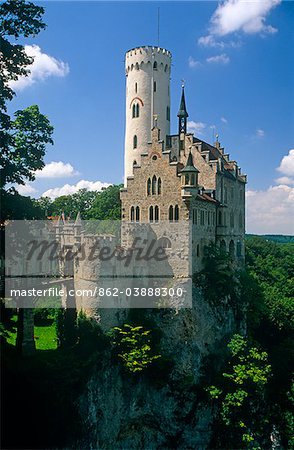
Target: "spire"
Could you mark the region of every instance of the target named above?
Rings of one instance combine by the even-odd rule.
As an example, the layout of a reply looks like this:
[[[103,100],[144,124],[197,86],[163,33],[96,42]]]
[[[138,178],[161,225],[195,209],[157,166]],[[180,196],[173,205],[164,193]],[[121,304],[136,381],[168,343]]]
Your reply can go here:
[[[187,130],[187,117],[189,116],[187,112],[185,100],[184,83],[183,81],[182,88],[182,92],[180,106],[179,110],[177,115],[179,119],[179,134],[184,133],[186,134]]]
[[[184,88],[184,84],[182,84],[182,94],[181,98],[180,107],[177,115],[180,119],[180,117],[185,117],[187,118],[189,116],[186,109],[185,96]]]
[[[182,173],[191,172],[195,172],[199,173],[198,169],[194,166],[193,161],[193,159],[191,151],[190,150],[187,160],[186,165],[181,171]]]

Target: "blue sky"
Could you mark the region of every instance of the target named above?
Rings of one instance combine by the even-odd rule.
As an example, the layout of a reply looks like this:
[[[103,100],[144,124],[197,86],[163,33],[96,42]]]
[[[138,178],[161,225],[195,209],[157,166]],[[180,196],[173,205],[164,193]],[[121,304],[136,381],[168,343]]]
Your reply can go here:
[[[176,116],[179,103],[181,79],[186,80],[186,99],[191,129],[202,139],[212,141],[213,131],[217,131],[222,144],[248,175],[248,231],[259,232],[294,233],[289,213],[294,210],[293,199],[294,154],[293,135],[294,74],[293,53],[293,26],[294,12],[293,3],[274,0],[245,3],[239,0],[227,0],[222,6],[215,2],[80,2],[74,1],[41,3],[46,9],[44,20],[49,26],[35,38],[25,41],[25,45],[38,45],[33,50],[39,58],[31,78],[14,85],[18,95],[11,104],[11,111],[35,104],[48,116],[55,129],[54,136],[55,146],[47,148],[46,163],[61,162],[60,166],[52,165],[22,192],[37,197],[50,189],[76,185],[81,180],[86,182],[121,183],[123,175],[125,91],[124,54],[128,49],[141,45],[157,45],[157,8],[160,7],[160,45],[172,52],[173,62],[171,78],[172,118],[172,131],[177,132]],[[57,192],[65,192],[75,189],[71,187]],[[271,225],[266,215],[270,209]],[[280,220],[273,220],[274,215],[280,215]]]

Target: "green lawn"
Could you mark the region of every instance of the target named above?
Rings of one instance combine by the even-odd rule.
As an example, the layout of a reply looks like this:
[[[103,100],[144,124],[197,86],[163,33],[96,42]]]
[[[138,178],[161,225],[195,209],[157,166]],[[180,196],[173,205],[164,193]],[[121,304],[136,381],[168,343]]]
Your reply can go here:
[[[57,348],[57,337],[55,325],[54,321],[51,325],[47,326],[35,326],[34,331],[35,341],[37,350],[53,350]],[[17,316],[13,316],[11,321],[15,323],[11,331],[8,331],[8,335],[7,342],[12,345],[16,345],[16,328]]]

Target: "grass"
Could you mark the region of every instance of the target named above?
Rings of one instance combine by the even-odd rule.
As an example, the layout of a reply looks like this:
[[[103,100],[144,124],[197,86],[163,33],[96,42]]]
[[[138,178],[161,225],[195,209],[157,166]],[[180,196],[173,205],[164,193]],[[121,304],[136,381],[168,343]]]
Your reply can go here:
[[[34,326],[34,334],[36,346],[36,350],[53,350],[57,349],[57,337],[55,324],[52,320],[52,324],[48,325],[40,326]],[[8,343],[14,346],[16,345],[16,335],[17,317],[16,315],[11,318],[12,325],[11,330],[7,331],[8,335],[7,340]]]

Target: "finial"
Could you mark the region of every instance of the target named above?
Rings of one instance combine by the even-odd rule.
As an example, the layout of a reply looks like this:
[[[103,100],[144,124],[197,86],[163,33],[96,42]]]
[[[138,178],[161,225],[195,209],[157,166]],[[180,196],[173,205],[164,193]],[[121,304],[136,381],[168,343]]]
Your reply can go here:
[[[157,122],[158,118],[157,114],[155,114],[153,115],[154,123],[154,127],[157,127]]]
[[[218,142],[219,134],[217,132],[215,136],[216,138],[216,142]]]
[[[181,86],[183,90],[185,87],[185,80],[183,79],[181,81],[182,85]]]

